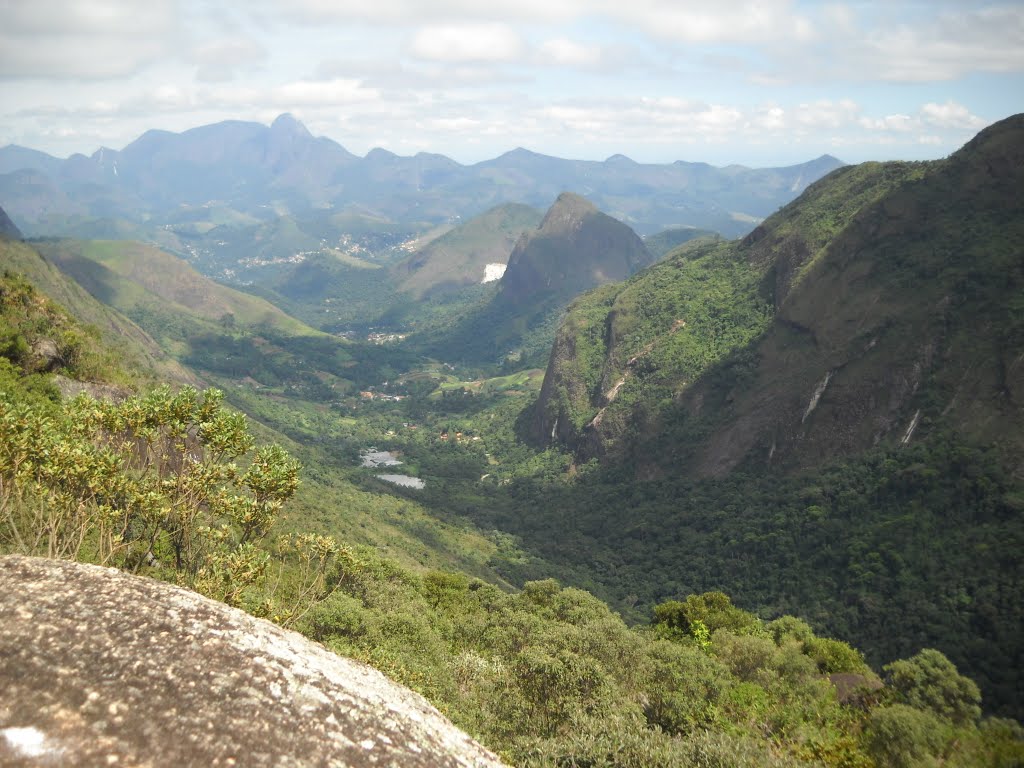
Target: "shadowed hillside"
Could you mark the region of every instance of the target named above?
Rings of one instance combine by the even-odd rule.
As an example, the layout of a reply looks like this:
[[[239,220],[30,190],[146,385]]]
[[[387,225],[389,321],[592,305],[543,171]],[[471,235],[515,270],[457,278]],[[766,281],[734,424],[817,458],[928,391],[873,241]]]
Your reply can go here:
[[[428,349],[441,358],[491,365],[506,360],[507,364],[522,367],[538,362],[565,307],[573,298],[592,287],[623,279],[652,263],[653,258],[639,237],[625,224],[601,212],[583,197],[566,192],[559,195],[537,228],[521,235],[509,257],[506,270],[497,285],[497,292],[463,315],[449,328],[442,329]]]
[[[1008,440],[1019,450],[1023,425],[1019,401],[1024,387],[1019,301],[1024,275],[1018,246],[1024,227],[1020,195],[1024,120],[1015,117],[990,128],[948,160],[930,163],[873,163],[837,170],[740,242],[687,245],[630,282],[581,298],[558,335],[536,417],[534,439],[547,439],[554,431],[583,457],[602,456],[632,463],[641,476],[655,475],[682,462],[698,474],[723,474],[739,466],[807,467],[882,443],[897,444],[949,429],[983,442]]]

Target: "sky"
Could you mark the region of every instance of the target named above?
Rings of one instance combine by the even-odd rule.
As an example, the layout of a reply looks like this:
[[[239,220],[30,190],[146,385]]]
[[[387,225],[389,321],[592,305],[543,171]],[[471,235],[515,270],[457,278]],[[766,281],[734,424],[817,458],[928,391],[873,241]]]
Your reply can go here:
[[[328,136],[359,156],[378,146],[403,155],[436,151],[468,165],[519,147],[562,157],[599,160],[620,153],[640,162],[697,161],[765,167],[801,162],[829,152],[847,162],[945,157],[987,125],[1024,109],[1024,1],[951,0],[844,2],[705,0],[249,0],[0,0],[0,146],[15,143],[59,156],[122,148],[150,128],[178,131],[231,118],[269,123],[279,114],[290,111],[316,135]]]

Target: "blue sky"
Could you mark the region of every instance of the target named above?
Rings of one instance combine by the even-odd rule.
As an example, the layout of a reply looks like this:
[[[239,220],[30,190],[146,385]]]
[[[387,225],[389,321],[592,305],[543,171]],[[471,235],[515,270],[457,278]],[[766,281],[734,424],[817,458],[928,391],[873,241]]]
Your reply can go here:
[[[0,0],[0,145],[14,143],[65,156],[106,146],[119,149],[151,127],[176,131],[229,118],[269,122],[281,112],[293,112],[314,134],[328,136],[360,156],[377,145],[400,154],[436,151],[468,164],[520,147],[565,157],[600,159],[619,152],[641,162],[698,161],[766,166],[795,163],[829,152],[851,163],[871,159],[926,159],[948,155],[986,125],[1024,109],[1024,2],[849,2],[633,0],[313,0],[221,2],[190,0]]]

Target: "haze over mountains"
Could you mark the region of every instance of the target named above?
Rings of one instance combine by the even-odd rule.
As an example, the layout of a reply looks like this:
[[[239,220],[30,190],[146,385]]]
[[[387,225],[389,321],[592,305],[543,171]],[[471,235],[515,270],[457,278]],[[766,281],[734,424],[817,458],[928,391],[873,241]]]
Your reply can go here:
[[[102,147],[89,157],[77,154],[65,160],[13,145],[0,149],[0,203],[29,235],[62,233],[83,219],[106,218],[174,227],[203,220],[196,211],[222,211],[208,220],[209,229],[229,222],[224,219],[263,221],[282,215],[308,219],[329,212],[349,211],[396,221],[438,222],[471,217],[497,205],[512,202],[543,208],[566,189],[588,197],[596,206],[645,235],[677,225],[708,228],[729,236],[739,236],[841,162],[827,155],[793,167],[757,169],[734,166],[718,168],[702,163],[640,164],[618,154],[603,162],[568,160],[539,154],[520,148],[489,161],[464,166],[444,156],[424,153],[404,158],[378,148],[359,159],[332,140],[313,136],[291,115],[281,115],[270,126],[233,120],[200,127],[178,134],[152,129],[120,151]]]

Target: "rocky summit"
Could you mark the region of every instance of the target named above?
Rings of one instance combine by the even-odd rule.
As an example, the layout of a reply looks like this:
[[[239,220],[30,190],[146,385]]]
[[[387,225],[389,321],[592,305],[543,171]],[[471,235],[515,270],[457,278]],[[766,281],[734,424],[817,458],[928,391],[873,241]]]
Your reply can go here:
[[[0,754],[2,765],[405,766],[500,766],[499,760],[457,729],[424,699],[363,664],[340,657],[290,631],[175,586],[102,567],[22,557],[0,558]]]

